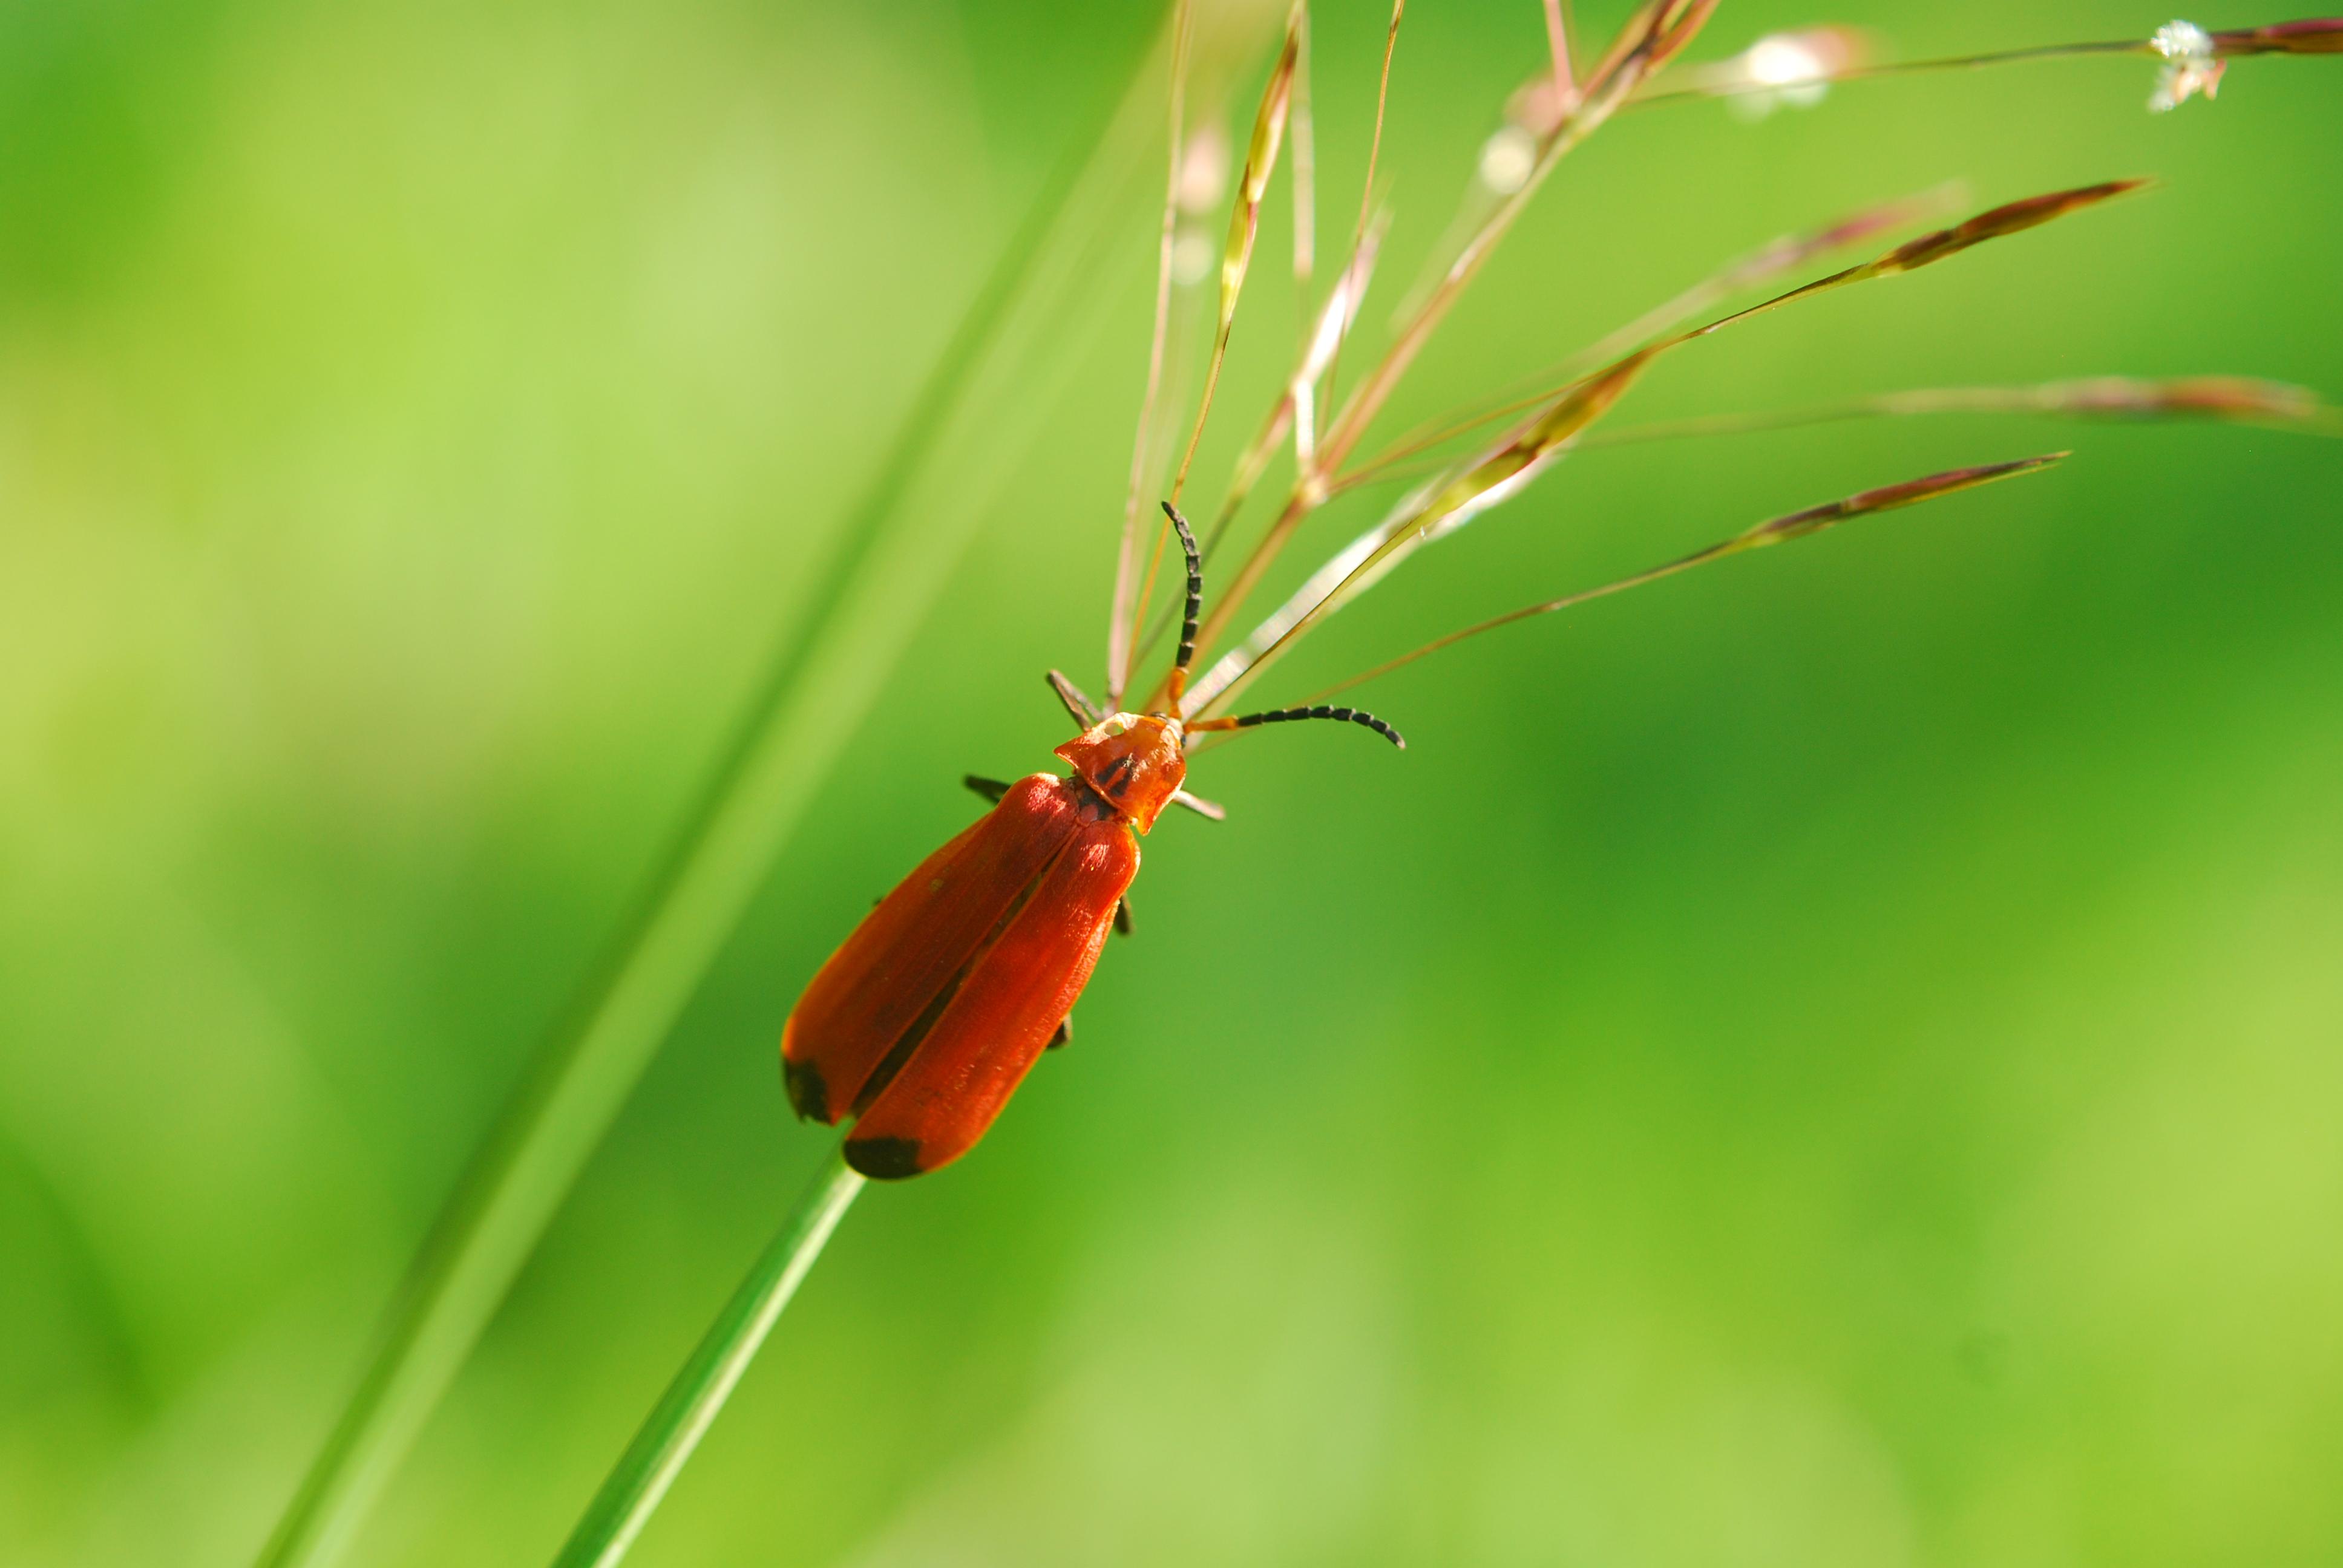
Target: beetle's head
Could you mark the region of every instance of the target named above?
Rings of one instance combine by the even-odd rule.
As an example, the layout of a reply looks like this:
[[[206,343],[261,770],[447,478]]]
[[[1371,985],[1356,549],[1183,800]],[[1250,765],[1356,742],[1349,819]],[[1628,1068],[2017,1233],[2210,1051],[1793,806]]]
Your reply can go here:
[[[1115,713],[1055,749],[1056,754],[1072,766],[1079,776],[1141,833],[1149,831],[1160,811],[1184,782],[1184,735],[1179,720],[1163,715]]]

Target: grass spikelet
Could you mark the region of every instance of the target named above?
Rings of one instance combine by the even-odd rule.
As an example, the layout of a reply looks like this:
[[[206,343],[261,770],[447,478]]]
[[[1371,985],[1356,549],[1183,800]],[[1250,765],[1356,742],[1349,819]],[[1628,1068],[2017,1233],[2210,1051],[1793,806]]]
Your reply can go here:
[[[2110,377],[2052,383],[2031,388],[2034,410],[2087,417],[2146,418],[2193,417],[2343,434],[2337,409],[2307,387],[2257,378],[2220,375],[2154,380]]]
[[[2023,232],[2153,185],[2147,179],[2122,179],[2033,196],[1988,209],[1957,225],[1906,242],[1869,261],[1817,280],[1694,330],[1688,337],[1706,336],[1795,301],[1858,283],[1913,272],[1945,260],[1986,241]]]
[[[1302,0],[1297,0],[1291,12],[1284,40],[1263,92],[1238,184],[1220,271],[1221,284],[1217,324],[1202,394],[1186,448],[1170,486],[1169,498],[1176,503],[1181,495],[1212,403],[1257,235],[1261,210],[1282,142],[1293,97],[1306,15]]]
[[[2160,379],[2106,377],[2020,386],[1922,388],[1884,394],[1819,407],[1767,413],[1715,415],[1594,433],[1581,444],[1590,447],[1785,429],[1857,418],[1961,413],[2002,413],[2139,421],[2197,419],[2254,425],[2305,434],[2343,437],[2343,412],[2302,386],[2247,377],[2208,376]]]
[[[2343,53],[2343,16],[2303,20],[2249,28],[2211,31],[2209,35],[2216,57],[2224,58],[2268,55],[2325,55]]]
[[[1726,539],[1646,570],[1594,588],[1508,612],[1444,636],[1318,693],[1313,702],[1367,682],[1463,641],[1519,621],[1557,612],[1733,556],[1811,536],[1853,518],[1906,508],[2050,467],[2070,455],[2063,451],[1998,463],[1949,470],[1860,492],[1846,498],[1765,521]]]
[[[1955,226],[1900,245],[1865,268],[1855,269],[1857,277],[1909,272],[1934,264],[1986,240],[2016,234],[2142,188],[2153,183],[2145,179],[2122,179],[2035,196],[1996,206]]]
[[[2012,477],[2039,472],[2064,460],[2071,453],[2061,451],[2030,457],[1945,471],[1861,492],[1847,498],[1769,520],[1676,564],[1675,569],[1754,548],[1765,548],[1815,534],[1850,519],[1907,507]]]

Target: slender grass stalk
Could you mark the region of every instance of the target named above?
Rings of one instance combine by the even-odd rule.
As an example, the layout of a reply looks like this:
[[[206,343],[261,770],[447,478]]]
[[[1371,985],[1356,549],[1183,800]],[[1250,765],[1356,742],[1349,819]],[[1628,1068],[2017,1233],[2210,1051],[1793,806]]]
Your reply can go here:
[[[1375,109],[1358,216],[1351,237],[1346,272],[1357,269],[1363,250],[1369,243],[1370,221],[1375,196],[1376,176],[1390,95],[1392,70],[1398,34],[1404,16],[1405,0],[1393,0],[1383,48]],[[1348,327],[1337,337],[1324,377],[1323,397],[1317,399],[1320,407],[1332,399],[1339,377],[1341,352],[1348,337]],[[1311,443],[1314,463],[1316,443],[1321,431],[1312,430]]]
[[[2042,45],[1910,61],[1859,65],[1815,74],[1793,84],[1799,86],[1824,85],[1966,70],[1989,69],[2012,65],[2057,62],[2094,56],[2139,55],[2151,53],[2150,42],[2145,37]],[[1652,91],[1638,95],[1627,107],[1635,109],[1705,98],[1730,97],[1780,91],[1783,84],[1754,82]]]
[[[1172,21],[1172,37],[1166,181],[1161,218],[1153,322],[1146,380],[1134,439],[1109,632],[1108,700],[1111,707],[1119,697],[1130,659],[1128,600],[1134,578],[1136,548],[1156,400],[1161,389],[1171,314],[1175,235],[1186,147],[1183,123],[1192,15],[1189,0],[1175,0]]]
[[[1175,504],[1182,492],[1208,421],[1230,343],[1236,311],[1248,275],[1263,203],[1282,147],[1293,102],[1307,13],[1306,0],[1294,0],[1289,13],[1283,45],[1269,76],[1252,128],[1221,260],[1218,318],[1197,410],[1184,450],[1168,486],[1168,498]],[[1123,628],[1110,643],[1111,660],[1118,649],[1127,652],[1139,634],[1162,564],[1169,536],[1169,522],[1159,519],[1146,571],[1128,606],[1121,602],[1127,578],[1118,577],[1116,613]],[[1111,668],[1107,706],[1119,709],[1130,673],[1126,665]],[[1127,515],[1125,534],[1128,540],[1134,520]]]
[[[1132,106],[1152,103],[1143,87],[1131,88],[1100,126],[1078,137],[962,318],[836,548],[643,895],[462,1172],[380,1324],[365,1370],[256,1561],[260,1568],[321,1568],[347,1546],[504,1298],[510,1284],[862,719],[1017,458],[1043,425],[1052,373],[1037,379],[1031,358],[1072,339],[1099,302],[1097,252],[1109,225],[1105,189],[1118,187],[1146,144]]]
[[[722,1408],[866,1181],[845,1163],[841,1149],[833,1151],[659,1400],[587,1510],[555,1562],[555,1568],[608,1568],[622,1561]]]

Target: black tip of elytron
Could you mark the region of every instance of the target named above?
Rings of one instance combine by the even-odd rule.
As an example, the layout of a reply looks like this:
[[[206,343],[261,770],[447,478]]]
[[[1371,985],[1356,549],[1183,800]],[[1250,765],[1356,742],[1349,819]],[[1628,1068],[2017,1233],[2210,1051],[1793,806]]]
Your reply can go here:
[[[921,1144],[919,1140],[884,1137],[859,1140],[850,1137],[844,1144],[844,1157],[849,1166],[869,1179],[883,1181],[901,1180],[921,1173],[920,1155]]]
[[[811,1062],[784,1060],[785,1087],[793,1109],[800,1120],[810,1120],[828,1124],[835,1121],[830,1112],[826,1082],[820,1071]]]

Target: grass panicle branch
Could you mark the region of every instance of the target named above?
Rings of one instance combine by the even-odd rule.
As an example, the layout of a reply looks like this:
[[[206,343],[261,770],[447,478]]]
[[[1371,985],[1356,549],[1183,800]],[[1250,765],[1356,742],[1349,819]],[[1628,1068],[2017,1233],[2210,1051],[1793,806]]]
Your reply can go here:
[[[1376,365],[1346,398],[1318,447],[1319,469],[1339,470],[1420,353],[1562,158],[1600,128],[1649,76],[1692,43],[1714,10],[1717,0],[1647,0],[1624,26],[1567,107],[1541,136],[1531,171],[1522,185],[1492,209],[1400,328]],[[1298,528],[1323,502],[1324,490],[1305,481],[1298,483],[1285,505],[1232,575],[1202,628],[1202,647],[1215,647]],[[1160,685],[1151,701],[1161,703],[1168,692]]]
[[[1710,89],[1651,91],[1653,78],[1697,35],[1715,7],[1699,0],[1651,0],[1635,13],[1598,62],[1566,92],[1549,78],[1515,95],[1538,136],[1534,160],[1521,185],[1493,207],[1402,325],[1380,362],[1344,402],[1318,447],[1316,471],[1299,474],[1293,490],[1223,589],[1203,628],[1202,647],[1218,648],[1246,601],[1302,523],[1343,486],[1324,477],[1340,470],[1426,341],[1561,157],[1624,106],[1717,94]],[[2218,82],[2220,60],[2244,54],[2328,54],[2343,50],[2343,19],[2318,19],[2210,34],[2176,23],[2147,39],[2013,51],[1889,66],[1852,65],[1790,82],[1769,80],[1745,88],[1757,92],[1876,75],[2104,53],[2157,55],[2167,60],[2166,79],[2150,107],[2168,107],[2193,92],[2210,94]],[[1188,712],[1200,716],[1232,698],[1272,653],[1321,618],[1321,607],[1330,608],[1389,569],[1392,553],[1357,540],[1190,689]],[[2027,198],[1920,237],[1868,262],[1750,308],[1743,316],[1761,315],[1798,297],[1930,266],[1986,239],[2011,234],[2137,189],[2148,182],[2124,180]],[[1528,476],[1518,469],[1506,479],[1508,495]],[[1727,317],[1702,330],[1715,331],[1740,317]]]
[[[2064,43],[1898,62],[1828,64],[1816,55],[1813,68],[1805,73],[1718,72],[1693,79],[1661,84],[1637,96],[1630,107],[1781,93],[1786,88],[1814,89],[1844,84],[1938,73],[2096,57],[2156,57],[2172,65],[2184,53],[2198,53],[2207,64],[2237,58],[2278,55],[2314,55],[2343,53],[2343,17],[2321,17],[2245,28],[2206,31],[2187,23],[2173,23],[2146,37]],[[2210,96],[2221,75],[2217,68],[2206,72],[2194,88]],[[2185,90],[2151,104],[2157,108],[2171,108],[2190,94]]]
[[[1190,712],[1205,716],[1232,702],[1296,641],[1378,581],[1415,548],[1455,532],[1484,511],[1513,496],[1579,440],[1663,354],[1795,301],[1807,300],[1845,286],[1911,272],[1952,257],[1989,240],[2018,234],[2137,189],[2144,181],[2117,181],[2037,195],[1985,210],[1963,222],[1904,243],[1866,262],[1785,292],[1756,305],[1657,340],[1561,391],[1550,403],[1491,447],[1411,494],[1381,524],[1346,547],[1239,645],[1208,669],[1190,689]]]
[[[1734,297],[1765,286],[1821,256],[1946,211],[1961,195],[1957,185],[1946,185],[1919,196],[1875,205],[1805,233],[1783,236],[1755,249],[1561,363],[1523,380],[1545,384],[1538,390],[1477,411],[1455,414],[1403,436],[1392,446],[1329,482],[1339,492],[1386,476],[1390,469],[1498,419],[1544,404],[1560,396],[1591,368],[1614,360]]]
[[[719,1412],[866,1181],[834,1150],[657,1403],[595,1497],[555,1561],[555,1568],[610,1568],[623,1559]]]
[[[1527,606],[1450,633],[1323,690],[1309,699],[1313,703],[1365,683],[1466,640],[1520,621],[1558,612],[1678,574],[1733,556],[1811,536],[1851,519],[1916,505],[2008,478],[2040,472],[2071,455],[2063,451],[2009,461],[1945,471],[1876,488],[1763,522],[1725,540],[1634,575],[1560,598]]]

